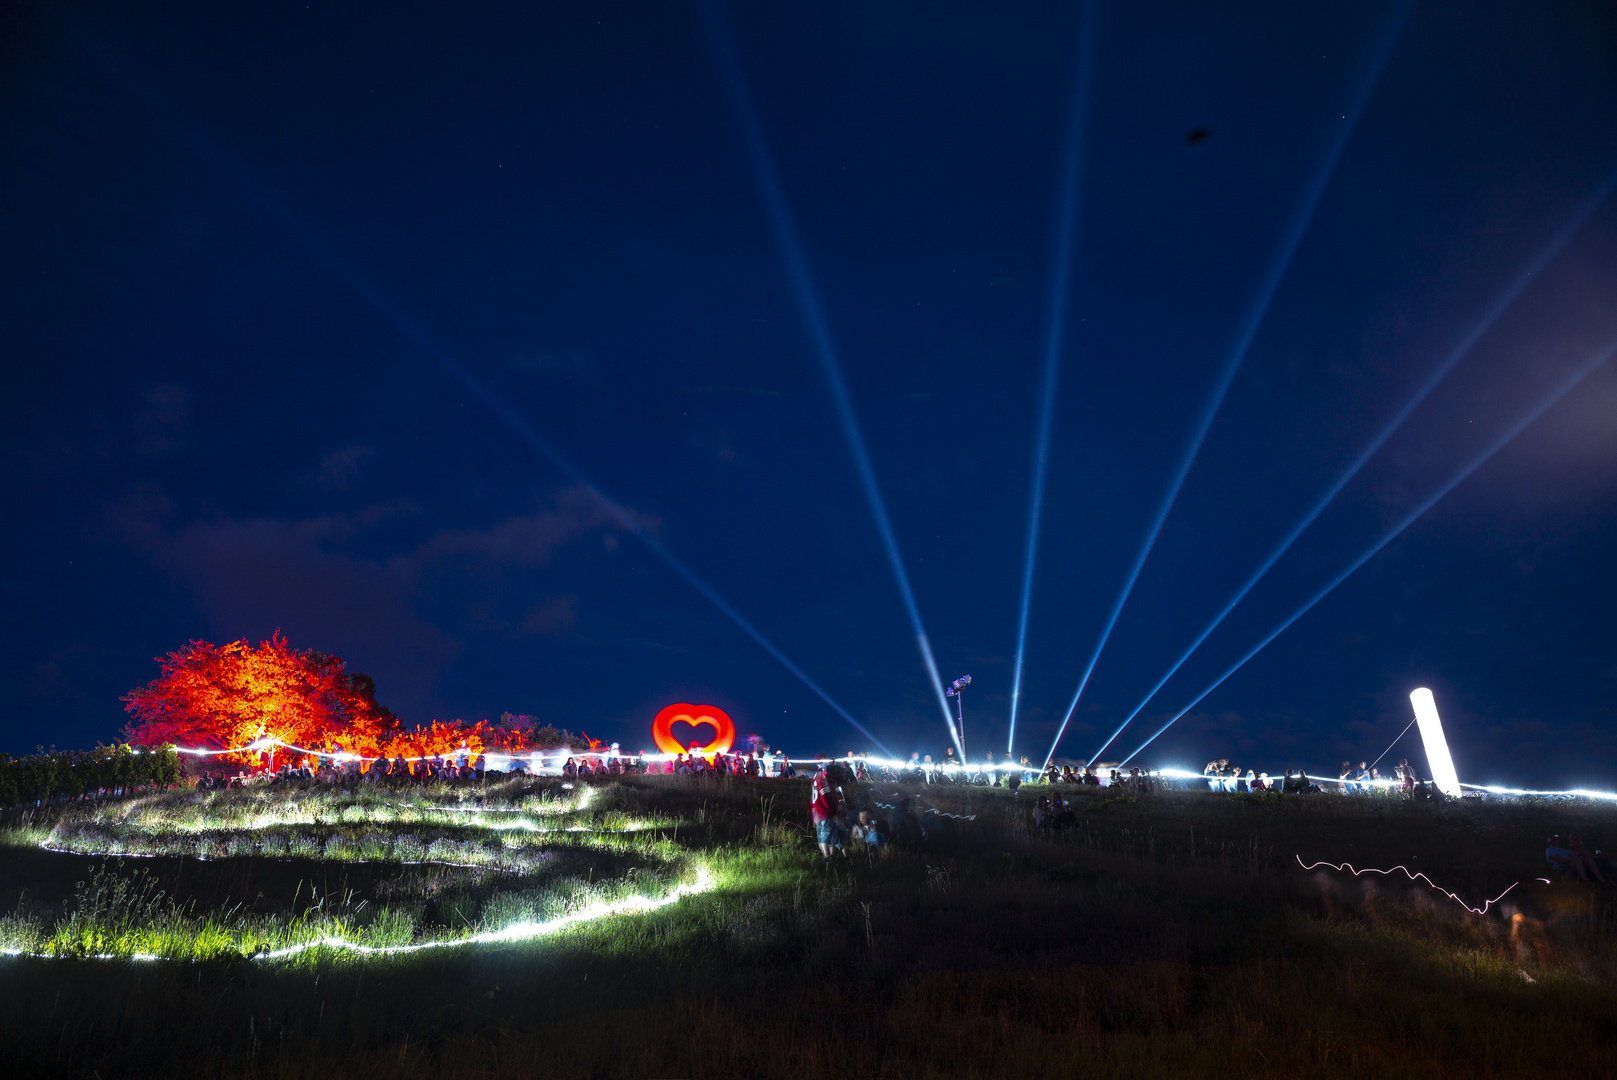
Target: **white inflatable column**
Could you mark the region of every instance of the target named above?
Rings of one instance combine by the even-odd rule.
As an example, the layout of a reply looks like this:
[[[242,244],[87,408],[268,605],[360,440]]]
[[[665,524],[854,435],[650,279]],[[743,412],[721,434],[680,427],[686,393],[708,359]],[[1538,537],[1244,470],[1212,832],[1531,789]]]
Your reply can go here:
[[[1411,693],[1410,697],[1423,741],[1431,775],[1438,789],[1446,795],[1457,797],[1461,796],[1461,789],[1432,692],[1426,688],[1418,688]]]

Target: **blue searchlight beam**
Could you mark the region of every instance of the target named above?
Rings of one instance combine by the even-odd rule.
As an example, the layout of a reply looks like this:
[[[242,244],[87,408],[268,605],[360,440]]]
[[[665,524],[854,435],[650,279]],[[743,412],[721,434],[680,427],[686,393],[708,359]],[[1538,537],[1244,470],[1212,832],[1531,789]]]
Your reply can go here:
[[[1066,329],[1068,292],[1083,170],[1084,149],[1102,0],[1092,0],[1084,6],[1080,35],[1077,69],[1060,197],[1053,263],[1054,267],[1043,361],[1043,377],[1037,431],[1014,665],[1007,753],[1013,752],[1021,692],[1027,632],[1057,382]]]
[[[244,168],[217,153],[191,132],[176,130],[184,141],[293,233],[313,255],[422,352],[433,358],[482,404],[559,471],[595,498],[619,526],[636,538],[862,735],[887,754],[886,746],[689,567],[646,530],[633,513],[603,491],[523,417],[431,337],[423,328],[396,306],[386,294],[338,254],[320,236],[287,208],[272,190]]]
[[[1613,172],[1546,243],[1457,343],[1411,397],[1378,432],[1223,607],[1137,705],[1101,749],[1115,740],[1279,560],[1456,366],[1462,361],[1537,277],[1582,228],[1617,185],[1617,171]]]
[[[734,43],[716,0],[706,0],[702,7],[708,37],[729,91],[795,296],[829,388],[862,485],[907,612],[942,715],[958,752],[964,755],[964,747],[945,698],[942,681],[917,606],[872,465],[835,352],[827,322],[780,182],[750,98]]]
[[[1398,39],[1408,13],[1411,0],[1400,0],[1393,8],[1352,88],[1341,122],[1287,230],[1259,290],[1258,297],[1242,323],[1213,392],[1199,418],[1192,439],[1153,520],[1083,674],[1044,764],[1053,758],[1109,638],[1224,399],[1264,319]],[[1094,761],[1118,737],[1126,723],[1117,729],[1088,760]]]
[[[1567,377],[1558,388],[1519,421],[1491,443],[1437,491],[1407,514],[1387,533],[1304,603],[1128,756],[1122,764],[1129,762],[1270,643],[1422,516],[1575,387],[1617,353],[1617,342],[1613,342]]]

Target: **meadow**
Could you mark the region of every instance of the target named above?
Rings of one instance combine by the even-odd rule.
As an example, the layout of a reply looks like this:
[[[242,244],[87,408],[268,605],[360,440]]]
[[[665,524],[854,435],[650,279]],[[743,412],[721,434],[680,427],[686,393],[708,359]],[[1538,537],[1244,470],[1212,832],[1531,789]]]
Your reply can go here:
[[[1320,1076],[1357,1068],[1397,1077],[1454,1068],[1489,1076],[1608,1076],[1617,1071],[1617,895],[1572,880],[1542,883],[1544,836],[1580,831],[1594,848],[1617,841],[1617,811],[1583,801],[1471,799],[1423,804],[1393,797],[1062,789],[1075,803],[1070,829],[1034,829],[1030,809],[1041,788],[849,786],[851,804],[889,818],[896,844],[823,860],[809,840],[805,782],[647,776],[564,786],[557,780],[402,789],[177,792],[12,812],[0,823],[0,946],[24,953],[0,959],[0,1044],[15,1074],[80,1076],[989,1077],[1039,1075],[1216,1076],[1238,1069]],[[1317,861],[1422,872],[1464,903],[1409,878],[1301,867]],[[442,941],[444,947],[376,953],[313,944],[331,938],[382,950]],[[536,928],[521,940],[478,941],[516,925]]]

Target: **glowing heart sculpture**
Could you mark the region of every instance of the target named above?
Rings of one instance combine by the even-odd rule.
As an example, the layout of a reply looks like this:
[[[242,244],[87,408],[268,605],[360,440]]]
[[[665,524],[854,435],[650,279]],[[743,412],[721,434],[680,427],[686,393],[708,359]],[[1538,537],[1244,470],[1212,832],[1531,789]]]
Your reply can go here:
[[[728,752],[734,744],[736,733],[735,723],[723,710],[712,706],[678,703],[667,706],[658,713],[653,723],[652,733],[659,750],[673,754],[695,753],[706,755]],[[712,726],[715,731],[713,739],[705,744],[693,741],[689,747],[681,744],[673,735],[672,726],[680,720],[694,728],[704,724]]]

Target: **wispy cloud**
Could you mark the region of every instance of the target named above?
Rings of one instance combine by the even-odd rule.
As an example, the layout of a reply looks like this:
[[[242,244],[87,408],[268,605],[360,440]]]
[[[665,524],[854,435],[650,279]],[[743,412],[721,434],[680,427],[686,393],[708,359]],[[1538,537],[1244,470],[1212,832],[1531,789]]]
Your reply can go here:
[[[433,575],[452,570],[484,579],[547,566],[561,549],[589,535],[614,529],[617,524],[596,499],[578,488],[566,488],[535,513],[508,517],[481,528],[444,529],[389,555],[357,554],[355,548],[386,549],[386,531],[396,528],[397,514],[366,512],[303,518],[226,518],[175,523],[176,503],[161,487],[147,484],[130,488],[106,506],[100,522],[102,538],[138,549],[191,590],[212,634],[226,638],[263,636],[280,627],[297,644],[345,654],[401,701],[430,701],[443,670],[462,652],[464,632],[560,638],[574,632],[581,598],[569,590],[532,603],[503,618],[486,602],[467,600],[461,628],[444,627],[445,615],[424,616]]]

